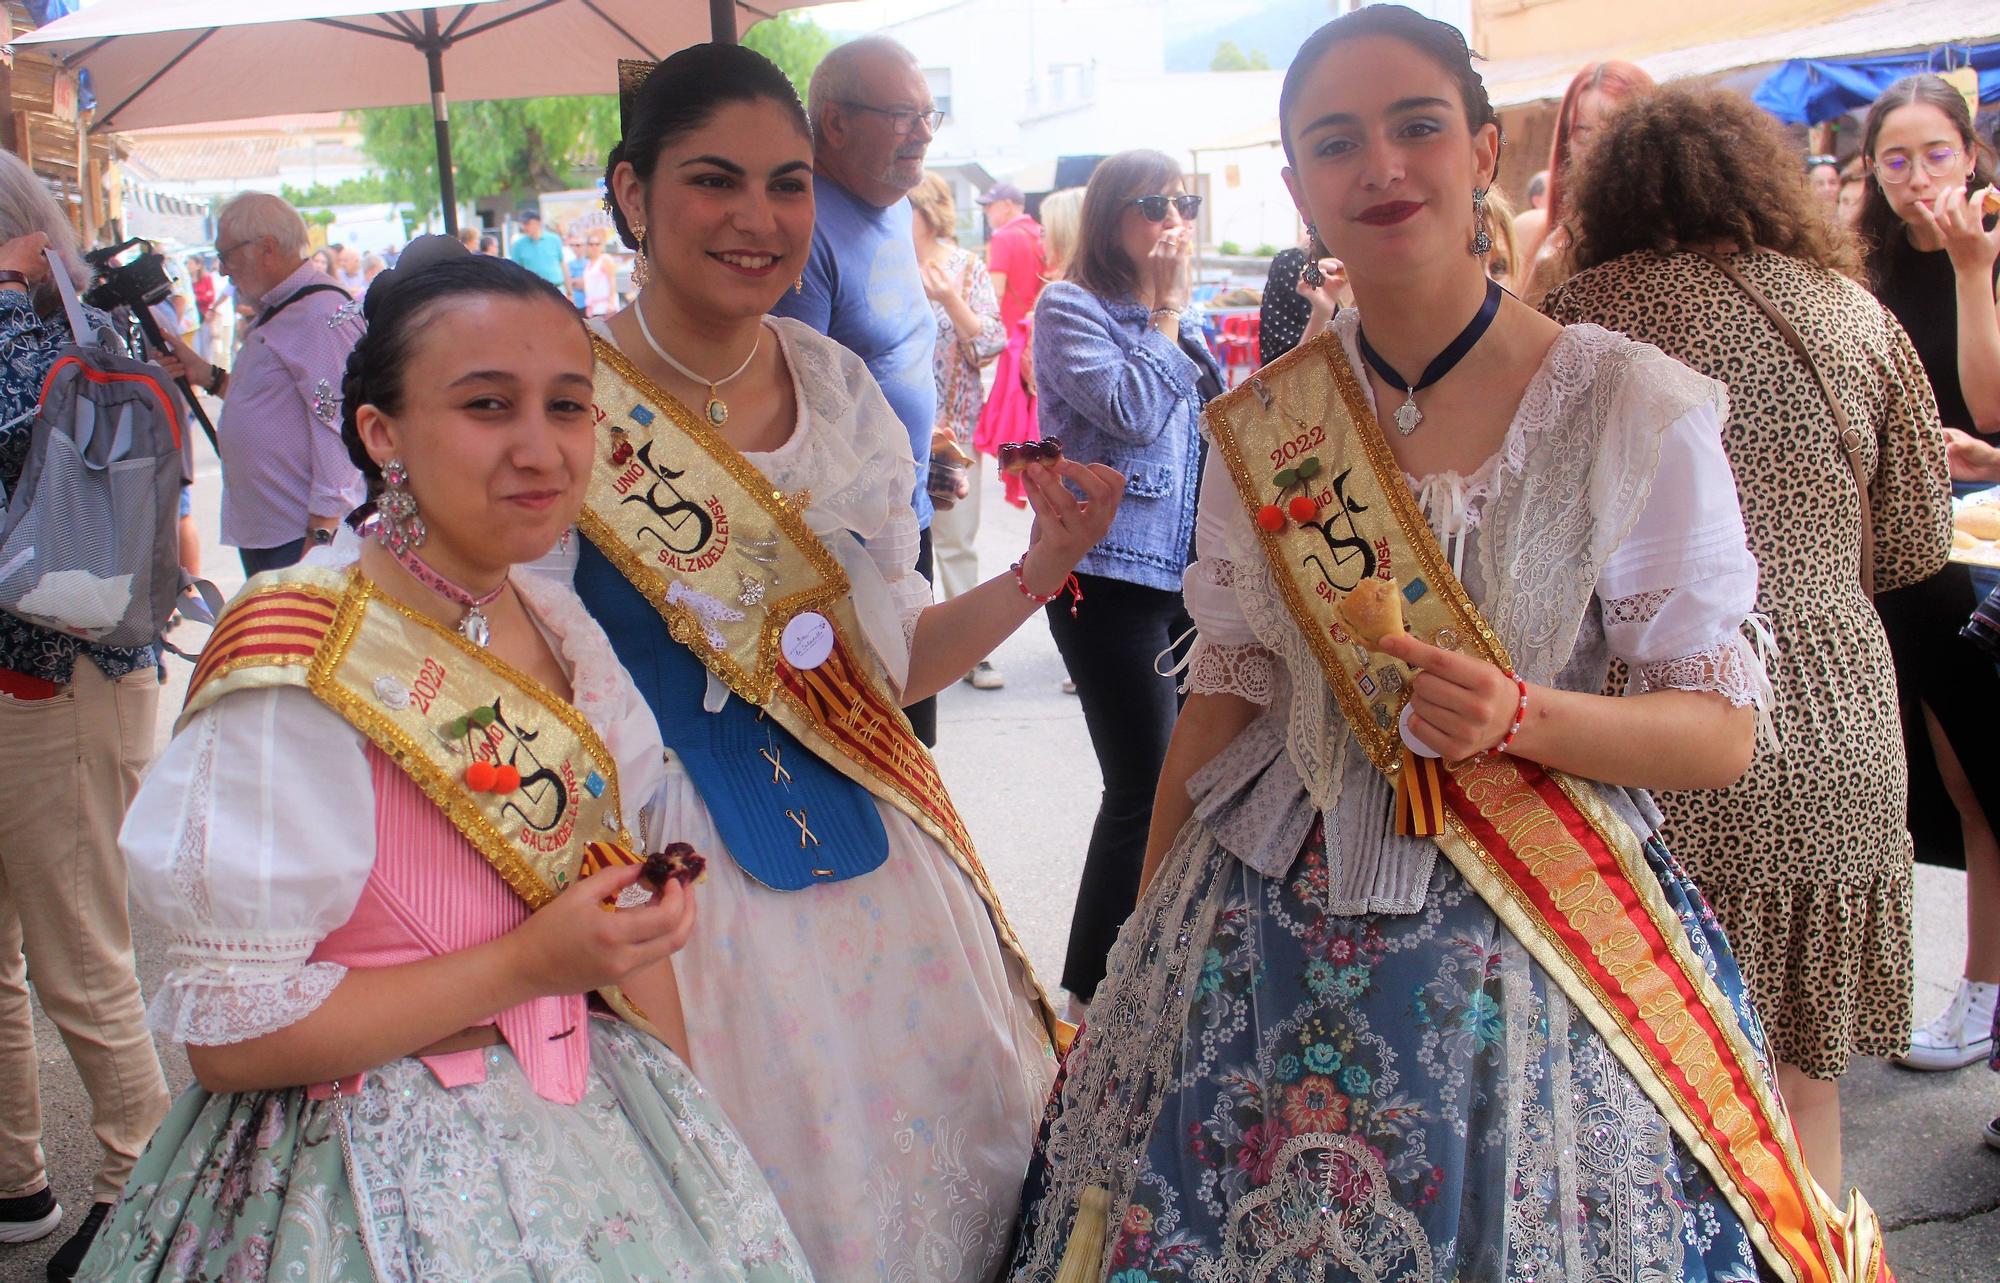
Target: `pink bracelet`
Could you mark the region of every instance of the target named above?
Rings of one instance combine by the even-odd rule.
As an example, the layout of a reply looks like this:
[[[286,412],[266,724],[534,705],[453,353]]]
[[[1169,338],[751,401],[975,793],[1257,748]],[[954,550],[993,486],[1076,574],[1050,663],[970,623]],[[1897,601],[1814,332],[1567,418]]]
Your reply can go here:
[[[1517,685],[1518,697],[1516,715],[1509,729],[1500,741],[1493,747],[1480,753],[1477,760],[1481,760],[1495,753],[1505,753],[1511,746],[1522,727],[1528,706],[1527,685],[1517,673],[1510,671],[1506,674]]]
[[[1067,577],[1064,584],[1051,594],[1044,595],[1033,592],[1025,583],[1024,568],[1025,554],[1011,565],[1011,569],[1018,589],[1022,595],[1039,605],[1048,605],[1066,592],[1071,595],[1072,601],[1070,612],[1073,618],[1077,617],[1078,609],[1083,598],[1080,584],[1073,572]]]

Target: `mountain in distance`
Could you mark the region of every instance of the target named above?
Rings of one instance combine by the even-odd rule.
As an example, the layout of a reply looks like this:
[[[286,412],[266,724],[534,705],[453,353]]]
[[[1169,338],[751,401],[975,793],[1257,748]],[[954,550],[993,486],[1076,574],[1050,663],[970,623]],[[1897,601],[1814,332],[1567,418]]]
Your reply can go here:
[[[1332,17],[1336,7],[1328,0],[1168,0],[1166,70],[1174,72],[1207,70],[1219,44],[1226,39],[1246,53],[1262,52],[1272,68],[1283,69],[1309,34]]]

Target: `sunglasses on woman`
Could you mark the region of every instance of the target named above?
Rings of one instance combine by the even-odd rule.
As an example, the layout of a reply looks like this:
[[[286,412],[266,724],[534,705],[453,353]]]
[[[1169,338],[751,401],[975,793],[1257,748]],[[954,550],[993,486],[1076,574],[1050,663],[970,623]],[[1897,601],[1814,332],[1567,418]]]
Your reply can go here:
[[[1184,220],[1193,222],[1202,204],[1202,197],[1194,194],[1183,194],[1178,196],[1150,195],[1134,198],[1130,203],[1138,206],[1147,220],[1155,223],[1164,222],[1170,202]]]

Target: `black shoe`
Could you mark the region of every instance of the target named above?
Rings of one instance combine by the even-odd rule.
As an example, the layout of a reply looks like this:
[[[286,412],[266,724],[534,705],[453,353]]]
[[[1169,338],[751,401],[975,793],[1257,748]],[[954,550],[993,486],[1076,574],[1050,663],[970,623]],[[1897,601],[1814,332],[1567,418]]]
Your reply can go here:
[[[0,1243],[11,1244],[32,1242],[49,1235],[60,1223],[63,1211],[47,1185],[34,1194],[0,1200]]]
[[[47,1278],[53,1283],[68,1283],[76,1274],[113,1206],[111,1202],[96,1202],[92,1206],[78,1229],[51,1258],[47,1266]]]

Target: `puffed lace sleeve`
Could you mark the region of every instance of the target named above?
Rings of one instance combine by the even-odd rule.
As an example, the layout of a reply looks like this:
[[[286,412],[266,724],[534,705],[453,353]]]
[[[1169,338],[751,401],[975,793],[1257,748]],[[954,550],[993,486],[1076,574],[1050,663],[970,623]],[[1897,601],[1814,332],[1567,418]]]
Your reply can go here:
[[[906,684],[910,646],[919,616],[934,600],[930,583],[915,569],[921,537],[912,503],[917,477],[907,432],[860,356],[795,322],[779,319],[771,322],[784,343],[802,399],[796,444],[756,459],[787,490],[809,489],[813,497],[805,515],[808,524],[833,551],[849,575],[853,602],[869,644],[898,692]]]
[[[1632,694],[1664,689],[1715,692],[1737,706],[1770,707],[1770,685],[1755,637],[1769,637],[1755,611],[1758,568],[1748,548],[1734,477],[1722,445],[1720,424],[1714,406],[1705,403],[1689,411],[1665,432],[1655,481],[1640,517],[1607,562],[1597,588],[1608,646],[1633,671]]]
[[[351,916],[375,859],[373,787],[361,736],[308,692],[294,687],[232,693],[194,717],[155,761],[128,811],[119,837],[135,898],[169,929],[168,973],[148,1012],[153,1028],[177,1042],[210,1045],[247,1041],[297,1022],[316,1009],[345,977],[344,966],[310,960],[318,943]]]
[[[1186,689],[1191,693],[1235,695],[1258,704],[1269,704],[1273,697],[1274,658],[1251,629],[1237,595],[1237,566],[1230,553],[1233,546],[1247,541],[1232,539],[1232,528],[1247,521],[1239,497],[1218,450],[1210,449],[1205,462],[1197,508],[1196,559],[1183,574],[1184,601],[1197,630],[1197,639],[1187,661]]]

